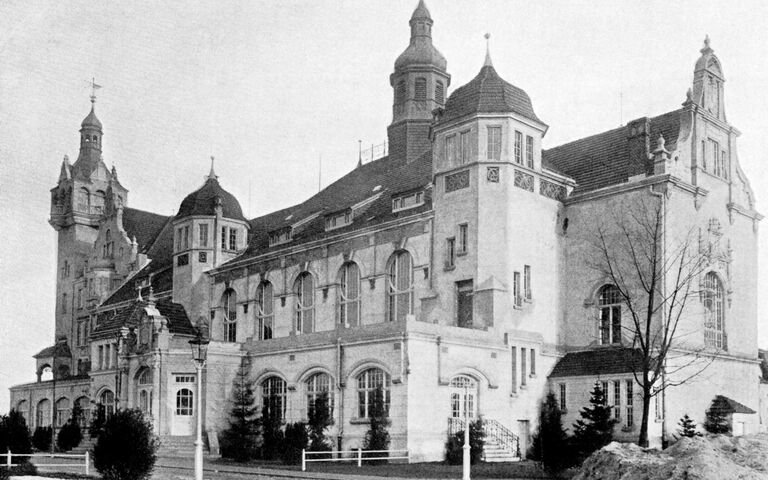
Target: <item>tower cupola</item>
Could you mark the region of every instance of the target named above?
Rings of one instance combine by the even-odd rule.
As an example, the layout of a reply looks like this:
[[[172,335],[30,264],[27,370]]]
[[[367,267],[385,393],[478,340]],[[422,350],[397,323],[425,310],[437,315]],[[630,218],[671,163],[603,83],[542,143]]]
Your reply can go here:
[[[97,168],[101,159],[103,130],[102,124],[95,114],[95,107],[96,97],[93,93],[90,98],[91,102],[91,109],[89,113],[81,123],[80,136],[80,149],[78,158],[74,165],[74,171],[87,178]]]
[[[694,102],[720,120],[725,121],[723,86],[725,81],[721,64],[710,45],[710,41],[709,36],[705,36],[704,45],[700,51],[701,55],[695,64],[692,98]]]

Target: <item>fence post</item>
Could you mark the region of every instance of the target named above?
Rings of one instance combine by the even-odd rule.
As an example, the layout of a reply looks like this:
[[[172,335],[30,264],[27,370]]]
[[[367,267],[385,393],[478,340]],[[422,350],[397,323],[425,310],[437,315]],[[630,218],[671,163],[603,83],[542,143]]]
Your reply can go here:
[[[86,450],[85,453],[85,474],[86,476],[90,475],[90,455],[88,450]]]
[[[6,463],[8,469],[10,469],[12,466],[12,456],[10,448],[8,448],[6,456],[7,456]]]
[[[361,467],[362,463],[362,457],[361,453],[362,451],[360,447],[358,447],[357,452],[357,466],[360,467]]]
[[[306,469],[306,458],[305,449],[302,449],[302,471],[305,471]]]

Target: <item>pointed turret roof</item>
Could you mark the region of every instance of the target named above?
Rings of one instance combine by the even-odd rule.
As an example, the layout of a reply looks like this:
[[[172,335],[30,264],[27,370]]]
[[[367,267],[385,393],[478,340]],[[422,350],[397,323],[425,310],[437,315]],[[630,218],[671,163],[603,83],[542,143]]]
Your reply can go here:
[[[91,97],[91,101],[92,105],[90,112],[85,119],[81,122],[81,127],[85,128],[89,127],[94,128],[101,130],[102,128],[102,124],[95,114],[95,97]]]
[[[237,199],[233,195],[222,188],[213,169],[213,158],[212,160],[211,170],[202,187],[188,195],[182,202],[176,218],[181,218],[192,215],[199,215],[212,216],[216,214],[215,209],[218,202],[220,201],[223,211],[223,217],[246,221],[241,208]]]
[[[402,54],[396,59],[395,66],[396,70],[412,65],[431,65],[441,70],[446,70],[447,66],[447,62],[444,56],[436,49],[432,43],[431,34],[431,28],[433,21],[424,1],[420,0],[410,19],[411,33],[410,44]]]

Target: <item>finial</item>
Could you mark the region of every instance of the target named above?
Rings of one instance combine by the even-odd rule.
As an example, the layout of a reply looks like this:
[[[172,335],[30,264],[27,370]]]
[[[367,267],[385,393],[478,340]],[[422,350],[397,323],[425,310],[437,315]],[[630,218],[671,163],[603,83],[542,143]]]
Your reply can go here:
[[[211,166],[209,174],[207,178],[208,179],[217,179],[218,177],[215,173],[214,168],[214,164],[215,158],[212,154],[210,157],[211,161]]]
[[[67,165],[69,165],[69,159],[68,155],[65,154],[63,158],[63,163]]]
[[[484,64],[484,66],[488,66],[492,67],[493,66],[490,54],[490,47],[489,45],[490,33],[486,33],[484,36],[486,40],[486,56]]]
[[[713,51],[710,45],[710,38],[707,33],[707,35],[705,35],[704,43],[704,47],[699,51],[703,54],[705,54]]]
[[[657,150],[664,150],[665,148],[665,140],[662,134],[660,133],[658,138],[657,141]]]
[[[137,300],[139,301],[143,301],[142,295],[141,294],[142,284],[138,282],[137,281],[136,287],[135,287],[137,291]]]
[[[91,91],[90,100],[92,104],[95,104],[96,98],[96,90],[102,88],[102,86],[95,83],[95,77],[92,77],[92,79],[89,83],[91,87]]]
[[[117,171],[115,165],[113,165],[111,171],[112,179],[115,181],[117,181]]]

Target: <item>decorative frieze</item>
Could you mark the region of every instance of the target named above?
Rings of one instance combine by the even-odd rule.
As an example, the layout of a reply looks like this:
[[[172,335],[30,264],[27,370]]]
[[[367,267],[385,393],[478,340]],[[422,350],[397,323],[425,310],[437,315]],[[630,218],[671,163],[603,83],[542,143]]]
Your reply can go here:
[[[519,170],[515,170],[514,179],[514,185],[519,188],[532,192],[534,191],[534,179],[533,175],[524,172]]]
[[[564,186],[553,183],[543,179],[540,179],[540,194],[545,197],[560,201],[564,200],[566,196],[566,189]]]
[[[499,173],[499,167],[487,167],[487,181],[491,183],[499,183],[500,174]]]
[[[469,170],[464,170],[445,176],[445,192],[448,193],[457,190],[469,187]]]

